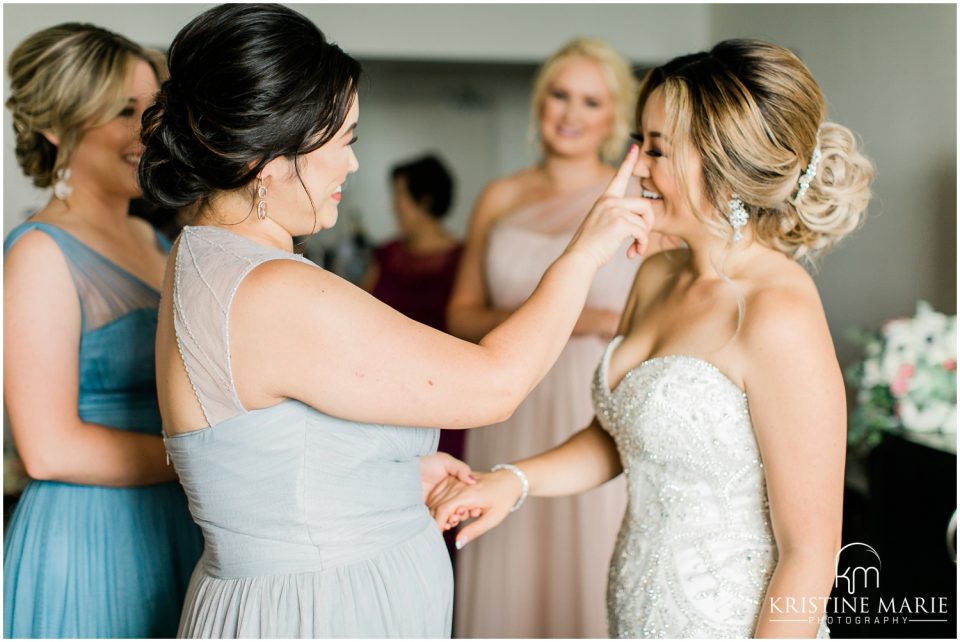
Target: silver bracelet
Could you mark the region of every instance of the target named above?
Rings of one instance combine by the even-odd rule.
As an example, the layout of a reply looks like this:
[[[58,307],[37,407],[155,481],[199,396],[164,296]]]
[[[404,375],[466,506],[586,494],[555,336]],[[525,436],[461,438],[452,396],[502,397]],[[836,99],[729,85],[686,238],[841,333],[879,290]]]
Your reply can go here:
[[[491,472],[496,472],[500,470],[507,470],[516,476],[521,483],[521,494],[512,508],[511,513],[517,510],[524,504],[529,492],[529,482],[527,477],[521,469],[514,465],[510,464],[499,464],[491,467]]]

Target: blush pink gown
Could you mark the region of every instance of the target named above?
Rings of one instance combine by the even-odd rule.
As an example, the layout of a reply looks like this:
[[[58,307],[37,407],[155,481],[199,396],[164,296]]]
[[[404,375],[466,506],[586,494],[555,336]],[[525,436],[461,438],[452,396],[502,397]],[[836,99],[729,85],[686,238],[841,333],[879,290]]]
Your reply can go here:
[[[624,480],[619,478],[589,492],[569,498],[531,498],[499,526],[460,551],[457,562],[455,628],[457,638],[584,638],[608,637],[605,597],[609,564],[627,501]],[[476,470],[488,470],[493,465],[531,456],[555,446],[589,424],[594,414],[591,399],[591,379],[609,339],[598,336],[572,336],[552,369],[507,422],[468,431],[464,458]],[[578,191],[518,209],[495,222],[489,233],[484,271],[493,307],[515,310],[533,291],[547,267],[562,253],[580,222],[606,187],[606,181]],[[589,294],[586,306],[622,311],[640,262],[626,260],[626,244],[599,273]]]

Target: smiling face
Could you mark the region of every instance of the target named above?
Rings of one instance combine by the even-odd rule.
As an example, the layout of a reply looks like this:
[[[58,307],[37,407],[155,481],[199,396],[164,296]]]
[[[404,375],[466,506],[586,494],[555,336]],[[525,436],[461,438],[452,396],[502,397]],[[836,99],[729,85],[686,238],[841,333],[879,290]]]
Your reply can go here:
[[[599,64],[592,60],[577,56],[561,63],[547,87],[540,110],[539,131],[546,153],[567,156],[598,155],[602,144],[612,133],[615,118],[613,100]]]
[[[641,153],[633,173],[639,180],[644,196],[653,199],[655,203],[655,231],[687,238],[701,234],[705,231],[705,226],[696,216],[691,206],[691,200],[697,211],[705,214],[711,211],[706,193],[702,165],[696,153],[686,153],[681,160],[691,199],[683,185],[676,170],[674,154],[681,152],[674,149],[669,138],[665,96],[662,88],[658,88],[649,95],[642,112],[638,142]]]
[[[133,198],[140,195],[136,174],[142,150],[139,135],[143,111],[151,104],[158,89],[156,77],[152,68],[143,60],[135,59],[125,85],[124,95],[128,97],[126,104],[119,113],[106,124],[87,130],[79,140],[70,159],[71,183],[93,190],[108,198]]]
[[[315,150],[298,157],[296,164],[284,158],[277,158],[267,164],[262,173],[267,189],[268,216],[286,228],[292,236],[305,235],[333,227],[337,220],[342,187],[348,175],[358,170],[359,165],[352,146],[357,140],[354,134],[359,119],[359,102],[356,96],[344,122],[331,140]]]

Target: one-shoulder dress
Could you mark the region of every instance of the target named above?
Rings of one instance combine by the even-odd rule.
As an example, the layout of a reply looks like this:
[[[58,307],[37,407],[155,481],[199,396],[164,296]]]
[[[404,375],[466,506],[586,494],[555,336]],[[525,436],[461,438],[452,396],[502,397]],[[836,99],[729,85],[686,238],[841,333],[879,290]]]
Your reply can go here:
[[[246,274],[268,260],[293,260],[321,269],[301,256],[263,246],[225,229],[187,226],[176,247],[172,304],[177,342],[190,381],[207,422],[206,428],[167,437],[166,444],[205,540],[205,551],[193,574],[179,630],[180,637],[360,637],[449,638],[452,618],[452,570],[442,537],[423,502],[418,458],[435,452],[439,430],[358,423],[329,415],[296,400],[287,400],[269,408],[247,411],[238,398],[230,363],[229,316],[233,298]]]
[[[4,637],[56,638],[73,637],[172,637],[176,629],[190,574],[201,552],[202,538],[188,511],[184,493],[177,482],[122,488],[33,480],[26,486],[9,524],[4,541]],[[79,419],[115,429],[161,435],[161,422],[155,387],[154,350],[159,292],[57,226],[28,222],[13,229],[4,243],[4,255],[26,233],[37,229],[51,237],[64,255],[80,301],[82,326],[79,353]],[[157,244],[168,252],[170,244],[158,233]]]

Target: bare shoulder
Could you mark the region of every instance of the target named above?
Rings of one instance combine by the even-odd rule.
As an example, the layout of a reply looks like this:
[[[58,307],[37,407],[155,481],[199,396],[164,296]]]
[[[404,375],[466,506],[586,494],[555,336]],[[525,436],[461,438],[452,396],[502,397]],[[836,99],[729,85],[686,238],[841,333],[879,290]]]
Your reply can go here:
[[[813,279],[803,268],[791,261],[787,269],[777,270],[756,283],[745,299],[744,317],[741,329],[741,339],[750,354],[764,358],[789,354],[793,361],[815,356],[834,355],[834,349],[821,300]]]
[[[530,190],[533,180],[533,173],[531,169],[524,169],[514,174],[492,180],[481,191],[477,198],[474,212],[474,216],[477,222],[489,224],[501,216],[517,208],[524,197]]]
[[[55,266],[65,266],[65,260],[61,251],[55,240],[48,234],[40,230],[34,229],[23,234],[16,242],[4,258],[4,267],[6,272],[12,276],[24,270],[44,272]]]
[[[235,303],[248,304],[268,314],[270,309],[278,310],[301,306],[307,301],[323,295],[328,288],[338,286],[337,281],[343,281],[326,270],[299,261],[283,259],[276,259],[264,262],[252,269],[242,281],[237,291]]]

